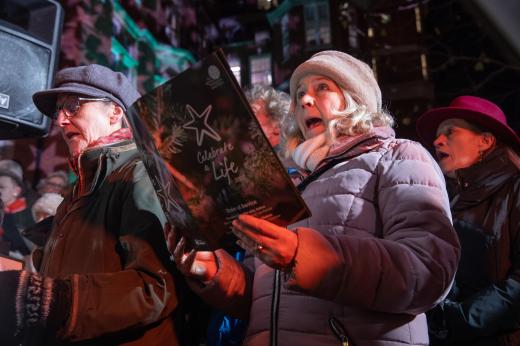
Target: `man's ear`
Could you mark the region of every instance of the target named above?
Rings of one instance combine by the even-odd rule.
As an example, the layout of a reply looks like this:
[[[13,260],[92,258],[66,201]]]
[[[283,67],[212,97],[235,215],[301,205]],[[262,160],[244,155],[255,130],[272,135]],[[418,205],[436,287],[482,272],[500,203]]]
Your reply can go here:
[[[113,125],[119,122],[121,122],[124,115],[124,111],[123,110],[119,105],[115,104],[114,103],[110,111],[110,124]]]

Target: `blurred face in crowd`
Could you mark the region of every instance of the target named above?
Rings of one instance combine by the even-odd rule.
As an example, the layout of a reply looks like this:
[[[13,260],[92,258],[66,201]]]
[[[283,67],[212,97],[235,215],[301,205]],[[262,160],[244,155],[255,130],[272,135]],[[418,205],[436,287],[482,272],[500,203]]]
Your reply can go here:
[[[21,187],[17,184],[15,180],[9,176],[0,176],[0,197],[5,207],[6,206],[15,201],[20,195],[22,191]]]
[[[437,133],[437,137],[434,142],[437,159],[442,170],[448,177],[455,177],[456,170],[472,166],[480,160],[484,154],[494,145],[495,141],[494,137],[488,133],[481,133],[476,128],[466,121],[461,119],[447,119],[438,126]]]
[[[279,143],[280,139],[279,137],[280,133],[280,125],[272,116],[268,114],[264,100],[259,100],[252,102],[251,107],[262,129],[269,141],[272,147],[276,147]]]
[[[110,102],[100,101],[80,101],[78,95],[68,94],[59,94],[57,101],[57,110],[56,118],[58,126],[61,128],[64,139],[68,146],[69,150],[71,156],[76,156],[86,149],[92,143],[102,137],[107,136],[121,127],[121,122],[123,111],[120,107]],[[67,111],[67,109],[74,109],[75,111]]]
[[[38,186],[38,192],[39,194],[50,193],[56,193],[60,194],[63,193],[67,185],[67,181],[65,181],[62,177],[58,176],[52,176],[45,178],[46,179],[42,182],[41,186]]]
[[[342,110],[346,108],[345,99],[342,91],[334,81],[328,78],[318,75],[311,74],[302,78],[297,86],[296,93],[296,101],[295,114],[298,125],[303,134],[305,139],[314,137],[324,132],[327,128],[330,121],[336,118],[333,112]]]

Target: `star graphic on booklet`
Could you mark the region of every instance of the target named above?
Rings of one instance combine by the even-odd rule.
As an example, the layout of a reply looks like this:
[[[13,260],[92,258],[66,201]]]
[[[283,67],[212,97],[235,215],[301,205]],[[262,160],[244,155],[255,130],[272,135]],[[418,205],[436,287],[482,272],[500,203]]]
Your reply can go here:
[[[197,144],[200,147],[202,144],[205,134],[216,141],[220,141],[221,139],[220,135],[208,124],[208,119],[212,109],[212,105],[209,105],[200,115],[191,105],[187,105],[187,109],[191,118],[187,123],[183,125],[183,129],[192,130],[196,132],[196,136]]]

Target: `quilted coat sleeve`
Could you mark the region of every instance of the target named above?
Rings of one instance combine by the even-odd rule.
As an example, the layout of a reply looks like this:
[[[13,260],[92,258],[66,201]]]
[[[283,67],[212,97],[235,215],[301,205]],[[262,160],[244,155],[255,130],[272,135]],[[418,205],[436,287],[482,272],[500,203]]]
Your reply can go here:
[[[376,232],[379,236],[350,236],[348,230],[344,234],[322,233],[310,228],[297,228],[298,244],[294,267],[286,283],[287,287],[342,304],[383,312],[395,313],[416,314],[429,310],[447,294],[453,280],[459,257],[459,243],[452,226],[444,180],[438,167],[426,150],[416,143],[402,140],[382,156],[375,171],[378,180],[375,201],[381,222],[381,229]]]
[[[118,252],[121,259],[121,269],[101,273],[75,274],[70,278],[73,292],[71,313],[66,327],[65,337],[73,341],[89,339],[124,331],[129,332],[162,320],[172,313],[177,304],[173,275],[168,271],[169,259],[162,232],[165,218],[152,185],[141,164],[135,168],[134,176],[114,191],[114,198],[106,213],[107,231],[118,237],[119,248],[113,250]]]

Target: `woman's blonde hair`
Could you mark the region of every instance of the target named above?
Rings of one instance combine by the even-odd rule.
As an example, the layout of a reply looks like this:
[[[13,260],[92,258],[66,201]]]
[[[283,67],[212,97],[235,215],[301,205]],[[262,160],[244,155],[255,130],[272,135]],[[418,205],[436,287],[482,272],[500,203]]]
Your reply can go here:
[[[333,110],[332,113],[337,117],[328,123],[327,134],[333,144],[340,136],[352,136],[369,132],[375,127],[386,126],[394,126],[394,119],[386,110],[382,110],[375,112],[368,112],[366,106],[358,104],[348,92],[340,87],[345,99],[346,108],[342,110]],[[282,118],[281,125],[281,145],[285,156],[290,157],[292,153],[298,145],[305,141],[303,134],[296,121],[294,113],[297,105],[291,105],[291,111]]]

